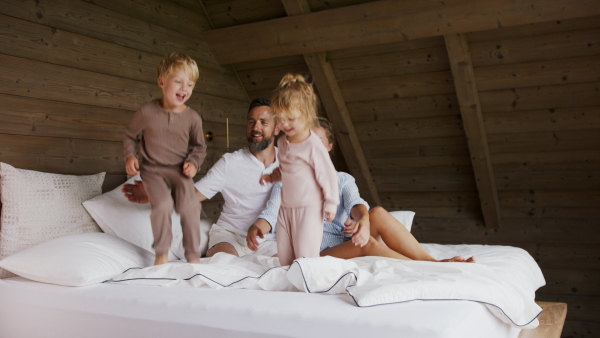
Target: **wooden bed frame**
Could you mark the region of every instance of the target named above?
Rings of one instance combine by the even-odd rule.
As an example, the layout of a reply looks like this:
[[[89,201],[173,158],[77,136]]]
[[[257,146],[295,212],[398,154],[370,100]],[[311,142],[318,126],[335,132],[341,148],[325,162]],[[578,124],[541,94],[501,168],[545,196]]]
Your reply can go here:
[[[519,336],[519,338],[560,338],[563,328],[567,312],[567,303],[547,302],[538,301],[537,303],[543,310],[542,314],[539,317],[539,326],[533,330],[523,330]]]

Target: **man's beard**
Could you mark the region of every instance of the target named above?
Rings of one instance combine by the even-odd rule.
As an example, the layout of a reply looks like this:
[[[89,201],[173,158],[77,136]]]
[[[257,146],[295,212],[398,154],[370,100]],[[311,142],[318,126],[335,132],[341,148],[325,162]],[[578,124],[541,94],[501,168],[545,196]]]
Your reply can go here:
[[[258,152],[264,150],[271,144],[272,140],[271,138],[264,138],[264,134],[254,134],[247,138],[249,146],[249,147],[251,151]],[[255,142],[252,138],[252,136],[256,136],[258,135],[263,136],[263,140],[260,142]]]

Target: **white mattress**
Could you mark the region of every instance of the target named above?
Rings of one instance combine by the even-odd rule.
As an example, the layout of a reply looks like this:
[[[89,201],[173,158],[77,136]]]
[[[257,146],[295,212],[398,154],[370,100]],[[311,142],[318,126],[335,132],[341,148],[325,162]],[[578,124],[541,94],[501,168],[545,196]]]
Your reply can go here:
[[[101,284],[85,287],[68,287],[39,283],[18,277],[0,281],[0,337],[20,338],[41,337],[90,337],[230,337],[419,337],[477,337],[496,338],[517,337],[521,330],[498,320],[483,304],[469,301],[418,301],[363,308],[355,306],[349,295],[330,295],[252,290],[157,287],[159,286]]]

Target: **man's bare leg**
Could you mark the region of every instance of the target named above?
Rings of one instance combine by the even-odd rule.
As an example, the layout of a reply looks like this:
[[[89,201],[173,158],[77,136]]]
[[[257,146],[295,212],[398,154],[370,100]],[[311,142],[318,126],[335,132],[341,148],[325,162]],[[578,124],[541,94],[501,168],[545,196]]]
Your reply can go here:
[[[237,252],[233,246],[232,245],[228,243],[223,242],[215,245],[209,249],[207,253],[207,257],[211,257],[217,253],[222,252],[230,254],[235,256],[239,256]]]

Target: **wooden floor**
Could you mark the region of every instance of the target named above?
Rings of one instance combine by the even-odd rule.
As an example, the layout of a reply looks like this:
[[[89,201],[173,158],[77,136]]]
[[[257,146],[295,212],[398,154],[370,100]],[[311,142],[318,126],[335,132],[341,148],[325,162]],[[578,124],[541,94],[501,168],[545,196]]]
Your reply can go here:
[[[518,338],[560,338],[563,328],[567,311],[567,303],[545,302],[538,301],[537,303],[543,310],[542,314],[538,317],[540,324],[535,330],[523,330]]]

